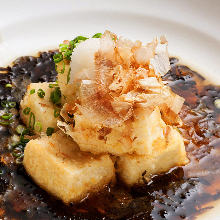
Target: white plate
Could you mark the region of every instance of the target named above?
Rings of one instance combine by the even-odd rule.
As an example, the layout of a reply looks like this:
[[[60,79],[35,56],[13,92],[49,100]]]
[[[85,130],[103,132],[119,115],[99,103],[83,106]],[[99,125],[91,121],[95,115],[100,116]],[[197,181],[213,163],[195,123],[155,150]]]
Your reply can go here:
[[[170,54],[181,58],[181,62],[188,65],[215,83],[220,84],[220,1],[218,0],[148,0],[113,0],[109,1],[99,0],[85,0],[81,1],[67,0],[39,0],[35,1],[27,0],[20,0],[6,1],[0,0],[0,66],[7,65],[18,56],[34,54],[40,50],[54,49],[65,39],[70,39],[79,34],[83,34],[90,35],[97,32],[102,32],[107,29],[129,38],[134,39],[139,39],[145,42],[152,40],[153,37],[160,35],[165,35],[169,42],[169,50]],[[220,204],[215,203],[215,208],[210,211],[212,220],[220,218]],[[199,217],[202,219],[208,219],[206,215]]]

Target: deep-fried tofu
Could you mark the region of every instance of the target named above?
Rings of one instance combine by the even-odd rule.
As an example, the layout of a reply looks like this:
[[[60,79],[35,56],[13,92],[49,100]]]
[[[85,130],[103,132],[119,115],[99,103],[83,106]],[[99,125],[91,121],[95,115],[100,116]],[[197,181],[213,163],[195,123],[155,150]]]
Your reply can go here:
[[[138,112],[136,112],[136,118],[132,120],[128,120],[120,126],[117,126],[113,128],[107,128],[95,125],[89,120],[82,115],[78,114],[74,114],[75,126],[74,128],[66,123],[58,121],[58,125],[66,134],[70,135],[79,146],[82,151],[86,151],[91,152],[95,154],[104,153],[110,153],[114,155],[122,155],[128,153],[135,153],[139,155],[149,155],[151,156],[162,150],[166,145],[166,139],[165,135],[167,125],[165,123],[161,118],[161,116],[159,108],[155,108],[154,110],[141,110]]]
[[[172,167],[185,165],[188,161],[188,157],[187,159],[185,149],[183,139],[177,130],[169,126],[165,129],[167,129],[167,136],[166,140],[167,142],[165,146],[159,150],[153,155],[139,156],[141,155],[129,155],[129,154],[119,157],[117,161],[117,165],[118,169],[117,169],[120,179],[124,182],[129,186],[136,184],[143,183],[143,177],[147,181],[149,181],[152,175],[168,171]]]
[[[64,122],[58,121],[58,127],[64,132],[72,137],[74,141],[78,144],[81,150],[84,151],[90,152],[94,154],[106,153],[110,153],[114,155],[120,155],[132,151],[131,141],[129,132],[128,127],[126,129],[126,123],[119,127],[114,128],[114,129],[96,126],[90,121],[86,118],[79,114],[74,114],[75,127],[73,128],[71,124],[68,124]]]
[[[89,153],[81,152],[76,144],[72,140],[72,139],[65,136],[61,131],[52,135],[52,137],[42,137],[38,139],[30,141],[25,148],[23,164],[29,174],[38,185],[53,195],[64,201],[66,203],[79,201],[85,197],[90,193],[97,192],[114,179],[115,172],[114,169],[114,165],[109,155],[103,155],[95,156]]]
[[[23,121],[26,125],[28,128],[30,122],[31,126],[34,126],[34,119],[35,117],[35,122],[40,122],[40,123],[42,127],[42,132],[46,131],[48,127],[51,127],[55,129],[57,128],[57,119],[59,118],[54,116],[54,110],[55,108],[53,104],[50,100],[50,95],[53,90],[53,88],[49,88],[49,83],[31,83],[28,87],[25,95],[23,99],[20,104],[20,115]],[[45,96],[41,99],[38,95],[38,90],[41,89],[45,92]],[[23,110],[26,108],[30,108],[30,110],[29,114],[24,114]],[[35,132],[37,133],[41,130],[39,126],[35,128]],[[33,116],[30,120],[30,116],[31,112],[33,113]],[[36,91],[32,94],[30,93],[31,89],[32,91]]]

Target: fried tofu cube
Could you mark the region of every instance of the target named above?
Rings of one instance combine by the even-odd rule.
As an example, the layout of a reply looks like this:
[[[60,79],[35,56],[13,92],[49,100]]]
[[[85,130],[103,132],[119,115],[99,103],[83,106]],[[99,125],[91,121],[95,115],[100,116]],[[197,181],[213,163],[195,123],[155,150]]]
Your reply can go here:
[[[84,116],[79,114],[74,114],[75,127],[73,129],[72,125],[58,120],[58,127],[65,133],[72,137],[73,139],[79,146],[82,151],[90,152],[94,154],[106,153],[110,153],[114,155],[120,155],[132,151],[131,146],[131,141],[128,126],[126,130],[126,124],[112,129],[103,127],[96,126]]]
[[[25,95],[23,99],[20,104],[20,109],[21,107],[20,114],[21,118],[28,128],[30,122],[32,127],[34,127],[34,116],[35,118],[35,122],[39,122],[42,126],[42,130],[38,127],[34,129],[36,133],[45,132],[46,132],[47,128],[50,127],[54,128],[56,131],[57,125],[57,119],[60,117],[55,117],[54,114],[55,107],[51,101],[50,100],[50,95],[53,90],[53,88],[49,88],[49,83],[31,83],[28,87]],[[41,98],[38,94],[38,89],[42,89],[45,93],[45,96]],[[29,114],[24,114],[24,112],[23,112],[25,108],[30,108],[30,110]],[[31,94],[30,91],[35,91],[35,92]],[[32,117],[30,115],[32,111],[33,117],[29,118]]]
[[[119,176],[121,180],[129,186],[142,183],[144,178],[147,181],[149,181],[152,175],[161,173],[167,171],[173,167],[178,166],[186,165],[189,161],[186,155],[183,139],[177,130],[172,128],[173,127],[167,126],[167,143],[164,148],[157,152],[153,155],[144,155],[142,156],[133,154],[131,155],[127,154],[122,156],[118,158],[117,165],[118,169],[117,170]]]
[[[79,201],[84,198],[90,193],[97,192],[113,180],[115,174],[114,165],[109,155],[103,155],[95,156],[89,153],[81,152],[76,144],[62,132],[59,132],[52,135],[52,137],[44,137],[30,141],[25,148],[23,165],[28,173],[38,185],[53,195],[62,200],[64,203],[75,202]]]
[[[133,141],[133,148],[135,149],[135,153],[139,155],[150,155],[157,154],[157,152],[163,150],[166,145],[166,135],[165,131],[167,126],[163,120],[162,120],[160,111],[158,107],[156,107],[150,114],[144,111],[145,110],[139,110],[141,111],[137,113],[137,116],[133,123],[133,131],[131,135],[131,137]]]
[[[75,126],[73,127],[66,123],[58,121],[58,127],[63,130],[66,134],[70,135],[79,146],[82,151],[88,151],[94,154],[105,153],[109,153],[120,156],[127,153],[131,154],[134,153],[140,155],[150,155],[156,154],[162,150],[166,145],[166,140],[165,133],[167,125],[165,123],[161,118],[160,110],[157,106],[154,110],[150,109],[146,110],[142,110],[136,113],[136,119],[125,121],[122,125],[111,128],[107,128],[95,125],[83,115],[78,113],[74,114]]]

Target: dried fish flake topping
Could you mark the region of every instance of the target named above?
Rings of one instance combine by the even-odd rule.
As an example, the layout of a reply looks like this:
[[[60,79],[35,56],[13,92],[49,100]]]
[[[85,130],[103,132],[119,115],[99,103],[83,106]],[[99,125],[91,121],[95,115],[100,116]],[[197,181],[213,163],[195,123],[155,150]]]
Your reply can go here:
[[[78,79],[72,83],[79,83],[79,94],[76,106],[79,111],[96,124],[100,124],[106,127],[113,127],[119,125],[132,117],[136,108],[145,108],[158,106],[162,112],[165,108],[167,113],[170,112],[176,116],[179,112],[185,100],[172,92],[170,88],[164,85],[161,77],[168,72],[170,68],[169,57],[167,47],[168,42],[163,35],[160,39],[156,39],[144,46],[140,41],[133,42],[129,40],[118,37],[113,33],[106,31],[99,40],[100,42],[100,48],[94,54],[94,61],[93,68],[88,67],[80,72],[80,77],[74,77]],[[179,118],[172,116],[174,118],[178,118],[173,123],[179,123]]]

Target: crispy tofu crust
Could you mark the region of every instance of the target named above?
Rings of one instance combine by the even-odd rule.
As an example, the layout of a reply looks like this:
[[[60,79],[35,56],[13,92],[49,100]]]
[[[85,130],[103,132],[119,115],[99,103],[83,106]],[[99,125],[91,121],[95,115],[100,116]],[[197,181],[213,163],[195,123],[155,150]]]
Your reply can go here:
[[[114,178],[115,174],[114,165],[109,155],[103,155],[95,156],[89,153],[81,152],[76,144],[62,132],[57,132],[51,137],[41,137],[40,139],[32,140],[28,143],[25,149],[23,165],[28,173],[38,185],[53,195],[62,200],[64,203],[75,202],[79,201],[85,197],[90,193],[93,193],[98,191],[111,182]]]
[[[136,155],[129,155],[129,154],[118,157],[117,164],[118,169],[117,170],[119,176],[121,180],[129,186],[133,186],[131,185],[143,183],[143,179],[149,181],[151,176],[155,174],[161,173],[167,171],[173,167],[178,166],[186,165],[189,161],[186,155],[184,143],[182,138],[178,131],[169,126],[167,140],[167,144],[153,155],[142,155],[144,156]]]
[[[140,110],[136,112],[136,118],[127,121],[120,126],[117,126],[113,128],[108,128],[99,126],[94,124],[84,116],[78,113],[74,114],[75,127],[64,122],[58,121],[58,127],[62,130],[67,134],[70,135],[79,146],[82,151],[87,151],[93,153],[93,154],[108,153],[119,156],[127,153],[131,154],[133,153],[139,155],[148,155],[150,156],[157,155],[158,151],[160,152],[166,145],[166,130],[168,126],[165,123],[162,119],[160,111],[157,106],[154,110],[148,109]]]
[[[47,128],[50,127],[54,128],[56,131],[57,127],[57,122],[58,116],[56,119],[54,116],[54,107],[52,103],[51,101],[50,103],[50,95],[53,90],[52,88],[49,88],[49,83],[31,83],[28,87],[25,95],[23,99],[20,104],[20,109],[21,107],[20,114],[21,118],[28,128],[29,125],[30,113],[27,115],[24,114],[23,111],[25,108],[29,107],[31,112],[34,114],[36,122],[40,122],[42,126],[42,132],[46,132]],[[42,99],[38,96],[37,92],[40,88],[41,89],[45,92],[45,95]],[[30,94],[31,89],[35,89],[35,93],[34,94]],[[34,129],[36,133],[40,133],[38,129]]]

